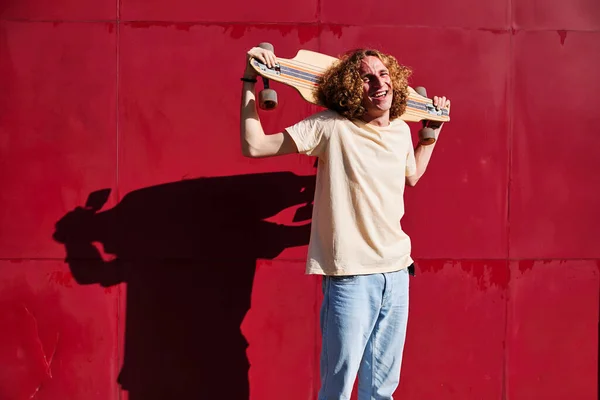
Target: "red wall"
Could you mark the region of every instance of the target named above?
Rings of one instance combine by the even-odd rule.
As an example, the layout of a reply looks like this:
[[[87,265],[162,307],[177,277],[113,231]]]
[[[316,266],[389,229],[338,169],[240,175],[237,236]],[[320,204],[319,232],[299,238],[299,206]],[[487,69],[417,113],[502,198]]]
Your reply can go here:
[[[262,41],[272,41],[279,56],[292,57],[302,48],[333,54],[359,46],[374,46],[391,53],[415,70],[411,84],[426,86],[430,95],[442,94],[452,99],[452,121],[444,128],[425,178],[407,192],[404,225],[413,239],[418,274],[411,282],[411,313],[399,399],[582,399],[597,399],[600,244],[599,125],[600,4],[597,0],[407,1],[309,0],[295,3],[203,2],[184,0],[60,1],[8,0],[0,3],[0,399],[216,399],[314,399],[318,388],[318,336],[319,279],[303,276],[307,234],[305,217],[315,171],[312,159],[296,156],[254,161],[241,156],[238,140],[240,82],[246,49]],[[290,88],[278,87],[281,107],[261,116],[268,131],[279,130],[318,109],[306,105]],[[103,210],[69,213],[100,189],[112,189]]]

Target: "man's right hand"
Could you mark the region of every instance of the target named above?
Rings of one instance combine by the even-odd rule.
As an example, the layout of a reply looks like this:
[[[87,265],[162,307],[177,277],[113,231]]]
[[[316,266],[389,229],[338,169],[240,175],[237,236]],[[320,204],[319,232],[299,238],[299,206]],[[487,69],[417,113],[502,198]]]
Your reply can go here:
[[[264,49],[260,47],[253,47],[247,52],[246,57],[246,70],[244,74],[245,78],[256,78],[257,73],[250,64],[250,59],[255,58],[265,64],[270,68],[274,67],[277,62],[276,57],[274,53],[268,50]]]

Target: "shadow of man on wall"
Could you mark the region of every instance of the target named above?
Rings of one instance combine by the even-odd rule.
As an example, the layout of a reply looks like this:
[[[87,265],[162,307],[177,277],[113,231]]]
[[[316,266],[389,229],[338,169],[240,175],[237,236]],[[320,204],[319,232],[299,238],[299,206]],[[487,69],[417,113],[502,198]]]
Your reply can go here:
[[[124,358],[118,381],[131,400],[186,399],[212,399],[247,400],[249,395],[247,343],[239,328],[249,308],[257,258],[273,259],[288,247],[306,245],[310,235],[310,213],[315,181],[315,176],[299,176],[289,172],[272,173],[193,179],[145,188],[129,193],[112,209],[100,212],[111,190],[105,189],[90,194],[86,205],[70,212],[57,222],[53,238],[66,247],[66,260],[76,281],[82,285],[97,284],[106,287],[126,282],[126,302]],[[292,206],[299,206],[295,220],[306,221],[297,224],[283,225],[264,220]],[[105,260],[96,245],[115,258]]]

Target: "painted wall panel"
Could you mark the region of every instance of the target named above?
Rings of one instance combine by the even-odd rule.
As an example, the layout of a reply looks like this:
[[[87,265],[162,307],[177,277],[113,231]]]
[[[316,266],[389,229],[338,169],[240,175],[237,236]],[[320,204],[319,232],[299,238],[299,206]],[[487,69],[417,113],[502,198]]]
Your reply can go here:
[[[286,398],[300,400],[316,398],[319,382],[318,362],[320,342],[318,334],[319,326],[318,314],[321,298],[321,279],[317,277],[309,277],[304,274],[304,260],[297,261],[261,261],[257,263],[252,289],[251,306],[241,326],[242,331],[249,344],[247,351],[250,368],[248,377],[250,384],[250,399],[255,400],[280,398],[284,392]]]
[[[600,9],[596,0],[580,0],[565,2],[558,0],[518,0],[513,2],[514,26],[520,29],[543,30],[547,29],[562,30],[582,30],[587,31],[600,29]]]
[[[0,317],[2,328],[0,332],[0,357],[2,364],[0,371],[0,389],[3,399],[11,400],[36,398],[53,399],[73,398],[106,400],[117,399],[116,373],[118,361],[116,356],[117,330],[117,305],[118,287],[108,288],[81,286],[75,281],[67,266],[61,261],[4,261],[0,262]]]
[[[299,47],[316,50],[318,30],[314,27],[289,28],[280,26],[264,28],[248,28],[242,40],[232,33],[237,26],[195,25],[186,30],[170,27],[132,23],[124,25],[121,32],[120,65],[120,159],[119,168],[120,190],[125,193],[133,189],[159,183],[203,176],[218,176],[288,170],[303,174],[314,174],[314,160],[303,156],[289,156],[270,159],[252,160],[242,156],[239,135],[239,120],[241,88],[241,79],[245,65],[245,51],[263,41],[272,41],[278,53],[291,59]],[[280,105],[273,111],[260,113],[266,133],[279,132],[304,116],[313,108],[301,99],[293,89],[277,85]],[[260,82],[256,88],[263,88]]]
[[[237,24],[237,31],[240,37],[248,26],[259,23],[282,23],[317,22],[318,0],[308,0],[300,2],[275,2],[263,5],[257,4],[250,4],[242,0],[237,0],[225,3],[217,2],[198,2],[190,0],[180,0],[169,2],[157,0],[121,0],[121,19],[129,21],[161,21],[190,22],[194,21],[205,22],[219,22],[230,23],[234,21],[238,23],[243,22],[243,25]]]
[[[333,0],[321,0],[322,21],[326,23],[367,26],[376,25],[446,27],[459,27],[493,29],[506,29],[509,25],[509,1],[497,0],[483,2],[472,0],[467,0],[457,3],[435,0],[428,2],[421,2],[417,0],[398,2],[387,0],[376,2],[362,2],[358,0],[348,0],[343,3]]]
[[[63,24],[14,22],[2,21],[0,27],[0,128],[2,143],[0,150],[0,213],[2,224],[0,231],[0,258],[29,258],[62,257],[62,253],[51,238],[55,222],[66,212],[76,206],[84,204],[89,191],[108,186],[114,186],[116,182],[116,37],[114,24],[67,23]]]
[[[29,20],[59,20],[64,21],[85,20],[89,21],[110,20],[116,19],[117,11],[117,0],[87,0],[81,1],[59,0],[54,0],[50,2],[42,0],[5,0],[0,3],[0,19],[6,19]]]
[[[600,116],[591,106],[600,90],[600,77],[595,66],[600,60],[600,33],[569,32],[563,36],[551,31],[543,32],[519,32],[515,37],[515,88],[513,150],[510,223],[511,227],[510,256],[519,258],[600,258],[600,247],[597,239],[600,235],[598,203],[600,205],[600,178],[593,171],[600,170],[600,160],[592,149],[600,147],[600,138],[597,134]]]
[[[575,398],[592,400],[598,398],[598,333],[599,279],[600,263],[596,261],[581,261],[546,260],[533,262],[527,261],[510,262],[511,280],[509,288],[507,343],[507,398],[513,400],[540,398],[551,399]]]
[[[417,272],[411,281],[409,326],[400,385],[395,395],[401,399],[502,399],[504,343],[504,332],[506,324],[506,293],[509,277],[506,261],[464,261],[424,260],[416,259]]]

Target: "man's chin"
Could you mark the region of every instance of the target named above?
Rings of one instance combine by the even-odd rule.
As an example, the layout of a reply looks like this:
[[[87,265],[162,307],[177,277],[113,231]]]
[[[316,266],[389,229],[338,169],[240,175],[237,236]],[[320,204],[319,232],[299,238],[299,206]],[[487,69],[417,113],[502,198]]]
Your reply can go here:
[[[391,103],[389,104],[384,104],[376,106],[376,111],[379,113],[385,113],[390,111],[391,107]]]
[[[391,99],[384,99],[386,100],[379,101],[375,101],[371,103],[371,107],[379,110],[383,110],[386,111],[390,109],[392,104],[392,103]]]
[[[365,109],[367,114],[370,114],[374,116],[377,115],[378,117],[390,111],[392,103],[391,101],[386,101],[378,104],[373,102],[369,104],[362,104]]]

